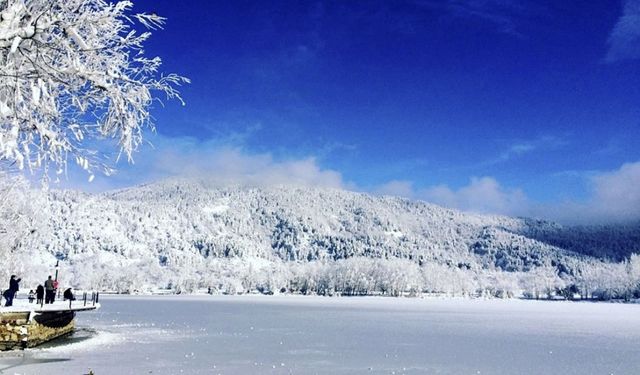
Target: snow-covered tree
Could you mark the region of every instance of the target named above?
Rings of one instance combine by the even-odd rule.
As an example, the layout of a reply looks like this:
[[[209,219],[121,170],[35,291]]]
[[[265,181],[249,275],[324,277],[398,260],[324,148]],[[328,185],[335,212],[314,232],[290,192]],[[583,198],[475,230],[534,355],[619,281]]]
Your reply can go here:
[[[30,189],[27,180],[21,176],[14,176],[0,171],[0,257],[3,261],[3,266],[0,270],[0,277],[3,281],[12,273],[22,273],[27,268],[24,264],[23,260],[35,255],[32,244],[38,242],[40,236],[45,235],[48,212],[45,195],[40,191]],[[24,248],[30,253],[25,253]]]
[[[518,281],[519,273],[514,273],[493,271],[493,272],[488,271],[478,275],[477,279],[478,279],[479,294],[486,297],[511,298],[519,294],[521,291]]]
[[[628,263],[627,269],[629,276],[629,283],[630,293],[638,296],[640,293],[640,255],[636,254],[632,254]]]
[[[478,286],[470,271],[465,271],[458,268],[439,264],[428,263],[423,266],[421,270],[423,276],[424,282],[423,290],[430,293],[444,293],[450,295],[470,295],[474,294]]]
[[[116,143],[120,151],[130,160],[134,151],[142,141],[144,128],[153,128],[149,110],[156,94],[164,93],[167,98],[181,99],[175,87],[189,80],[176,74],[163,75],[159,73],[160,57],[149,58],[144,55],[143,46],[153,30],[162,26],[165,19],[155,14],[133,13],[131,1],[108,2],[101,0],[0,0],[0,160],[15,164],[18,168],[41,169],[48,175],[50,166],[56,166],[56,173],[63,173],[69,158],[74,158],[78,165],[92,174],[97,170],[110,171],[104,159],[94,148],[96,142]],[[142,33],[135,28],[145,29]]]
[[[546,266],[537,268],[531,271],[522,277],[521,281],[523,285],[522,286],[526,296],[538,299],[543,296],[549,299],[553,298],[559,290],[565,287],[566,281],[559,276],[555,267]]]

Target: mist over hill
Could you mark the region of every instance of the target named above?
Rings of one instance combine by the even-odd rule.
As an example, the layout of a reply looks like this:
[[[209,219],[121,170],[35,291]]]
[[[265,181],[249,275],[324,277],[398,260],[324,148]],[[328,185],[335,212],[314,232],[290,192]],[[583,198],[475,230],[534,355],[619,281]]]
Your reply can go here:
[[[8,224],[4,234],[21,232],[7,241],[12,260],[6,272],[20,272],[33,282],[40,281],[57,259],[61,261],[63,278],[67,284],[79,287],[125,291],[169,288],[175,291],[191,291],[200,288],[232,293],[252,291],[334,294],[392,294],[430,292],[509,295],[524,291],[533,295],[554,294],[572,286],[589,294],[601,289],[618,274],[627,274],[628,263],[606,263],[591,256],[619,260],[638,250],[638,227],[610,228],[567,228],[545,221],[466,213],[423,202],[391,197],[382,197],[336,189],[286,186],[221,186],[193,179],[171,179],[156,183],[95,195],[69,191],[43,191],[28,189],[19,195],[13,190],[13,209],[3,213]],[[23,220],[9,220],[11,215],[31,218],[26,230]]]

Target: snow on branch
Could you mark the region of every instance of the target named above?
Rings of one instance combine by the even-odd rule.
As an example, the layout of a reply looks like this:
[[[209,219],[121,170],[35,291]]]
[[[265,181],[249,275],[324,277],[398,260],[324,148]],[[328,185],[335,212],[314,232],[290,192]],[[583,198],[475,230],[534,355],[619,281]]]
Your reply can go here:
[[[131,162],[133,153],[142,142],[143,129],[153,129],[149,108],[159,93],[170,99],[177,99],[184,104],[177,88],[190,80],[177,74],[159,74],[161,59],[144,57],[143,47],[151,32],[138,32],[133,28],[137,23],[150,30],[157,30],[163,26],[165,18],[147,13],[131,14],[132,1],[121,1],[114,4],[101,0],[0,0],[0,161],[7,161],[22,169],[42,169],[48,175],[49,166],[55,166],[58,172],[65,170],[69,156],[93,176],[95,170],[110,171],[88,144],[94,140],[115,139],[121,153]]]

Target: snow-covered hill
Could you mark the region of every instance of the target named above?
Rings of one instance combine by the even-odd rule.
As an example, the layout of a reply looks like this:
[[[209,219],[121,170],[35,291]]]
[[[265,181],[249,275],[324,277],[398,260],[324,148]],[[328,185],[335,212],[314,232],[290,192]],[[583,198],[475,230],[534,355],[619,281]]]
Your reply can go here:
[[[334,284],[347,277],[347,293],[393,292],[415,290],[473,292],[485,284],[492,287],[506,282],[511,290],[522,286],[523,275],[539,273],[556,287],[582,274],[585,266],[599,263],[574,251],[581,248],[568,236],[571,251],[557,246],[562,228],[552,223],[514,218],[463,213],[422,202],[392,197],[381,197],[335,189],[283,186],[260,187],[218,186],[194,180],[173,179],[156,183],[98,195],[92,195],[69,191],[52,191],[47,194],[35,232],[24,235],[13,251],[18,255],[49,257],[49,264],[59,259],[67,273],[69,283],[79,286],[126,290],[147,288],[151,286],[191,290],[198,287],[211,287],[225,291],[260,290],[274,291],[283,290],[330,292],[345,287]],[[467,286],[442,286],[444,279]],[[395,285],[380,286],[390,278],[395,278]],[[545,233],[553,233],[552,241],[547,241]],[[358,282],[359,272],[365,281]],[[32,264],[33,270],[43,268]]]

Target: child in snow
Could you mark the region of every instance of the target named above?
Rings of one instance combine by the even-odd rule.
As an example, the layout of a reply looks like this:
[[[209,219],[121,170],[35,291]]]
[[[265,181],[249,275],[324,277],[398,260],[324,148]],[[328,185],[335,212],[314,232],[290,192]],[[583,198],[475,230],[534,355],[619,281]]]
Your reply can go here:
[[[35,294],[33,290],[30,290],[28,295],[28,299],[29,303],[33,303],[33,302],[35,298]]]

